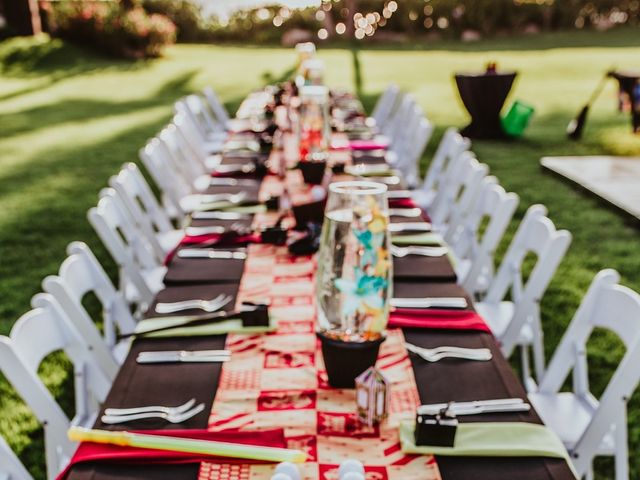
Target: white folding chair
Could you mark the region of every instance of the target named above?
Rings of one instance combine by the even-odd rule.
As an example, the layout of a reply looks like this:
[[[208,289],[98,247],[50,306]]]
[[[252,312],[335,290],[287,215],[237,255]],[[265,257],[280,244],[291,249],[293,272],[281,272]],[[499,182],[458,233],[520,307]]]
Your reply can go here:
[[[209,186],[211,178],[209,172],[205,171],[204,163],[197,156],[195,152],[191,149],[190,144],[183,140],[177,126],[172,123],[162,129],[158,136],[165,145],[175,165],[180,171],[185,182],[189,184],[193,190],[204,190]]]
[[[627,404],[640,380],[640,295],[626,287],[619,285],[620,277],[616,271],[610,269],[599,272],[596,276],[556,350],[545,373],[540,380],[539,387],[529,393],[529,398],[547,426],[551,427],[565,443],[578,474],[589,480],[593,479],[592,464],[594,457],[602,455],[615,457],[615,480],[629,480],[627,424]],[[626,351],[599,400],[590,392],[586,344],[595,327],[613,331],[624,343]],[[573,392],[560,391],[570,372],[573,380]]]
[[[557,230],[552,221],[546,216],[548,210],[542,205],[533,205],[527,211],[483,300],[476,303],[476,308],[489,325],[493,333],[501,344],[501,349],[505,356],[509,357],[517,346],[521,347],[523,376],[525,384],[531,381],[531,374],[529,364],[529,348],[532,349],[536,379],[540,379],[544,372],[545,364],[543,334],[540,316],[540,302],[555,272],[571,243],[571,234],[565,230]],[[529,253],[537,256],[535,264],[524,286],[521,266]],[[505,300],[510,291],[512,300]]]
[[[26,364],[14,349],[11,338],[4,336],[0,336],[0,369],[9,382],[31,409],[44,429],[45,447],[45,458],[48,480],[55,480],[56,476],[68,462],[76,448],[74,444],[67,439],[66,432],[69,428],[70,422],[60,407],[30,365]],[[4,461],[1,468],[6,468]],[[35,315],[30,312],[25,315]]]
[[[65,436],[70,424],[88,427],[92,425],[99,410],[100,405],[106,397],[111,383],[96,361],[90,348],[66,316],[54,298],[48,294],[39,294],[32,298],[33,309],[25,314],[16,321],[8,337],[0,337],[0,368],[5,376],[34,413],[44,428],[47,471],[48,479],[53,480],[58,472],[64,467],[73,453],[75,446]],[[38,369],[43,359],[50,354],[60,350],[64,351],[74,366],[75,400],[75,416],[71,423],[38,377]]]
[[[126,163],[117,175],[110,178],[109,184],[118,194],[138,226],[143,232],[158,255],[163,257],[177,245],[184,235],[184,230],[174,228],[167,213],[159,204],[144,177],[135,163]]]
[[[204,97],[210,108],[214,113],[218,122],[222,127],[223,129],[227,129],[229,125],[230,120],[230,116],[224,105],[216,94],[213,89],[209,87],[205,87],[203,90]]]
[[[152,301],[157,292],[164,288],[163,281],[166,269],[162,264],[140,230],[136,226],[126,209],[113,189],[105,189],[96,207],[91,208],[88,213],[88,218],[93,227],[118,266],[120,271],[120,290],[124,292],[127,302],[137,304],[140,310],[144,311]]]
[[[2,437],[0,437],[0,480],[33,480],[32,477]],[[0,359],[3,359],[2,349],[4,349],[2,336],[0,338]]]
[[[400,137],[404,129],[408,128],[408,121],[411,117],[413,111],[417,104],[413,96],[409,94],[405,94],[402,98],[397,108],[392,114],[388,121],[384,125],[381,132],[387,137],[392,145]]]
[[[458,158],[451,162],[451,167],[447,173],[447,177],[442,186],[438,191],[433,203],[428,211],[434,228],[445,234],[453,217],[469,212],[479,192],[483,179],[487,176],[489,169],[487,165],[481,163],[469,152],[463,152]]]
[[[394,84],[389,84],[380,96],[371,114],[371,118],[373,118],[378,129],[381,130],[389,118],[400,95],[400,88]]]
[[[185,115],[179,113],[174,115],[172,124],[177,130],[174,142],[176,147],[182,150],[182,155],[188,156],[187,160],[195,165],[191,168],[195,174],[192,180],[197,186],[196,180],[199,176],[208,174],[221,163],[222,155],[217,153],[211,154],[207,151],[206,147],[198,137],[190,121]],[[206,188],[207,182],[198,187],[200,189]]]
[[[199,142],[208,154],[220,153],[222,151],[226,134],[224,134],[224,138],[221,138],[220,132],[208,133],[198,121],[196,115],[191,108],[191,107],[184,98],[175,103],[175,113],[184,115],[193,129],[198,138]]]
[[[456,271],[459,282],[468,292],[475,296],[485,292],[493,278],[494,270],[494,254],[502,239],[519,203],[519,197],[514,193],[507,193],[504,188],[497,184],[497,179],[492,176],[488,176],[483,179],[478,196],[467,213],[456,209],[451,218],[450,225],[445,234],[445,240],[452,249],[456,259]],[[479,231],[484,224],[483,232]]]
[[[181,172],[175,165],[166,146],[159,138],[155,137],[147,142],[147,143],[139,152],[139,156],[154,181],[158,186],[162,193],[162,204],[170,217],[182,222],[188,212],[181,207],[181,199],[190,194],[192,186],[185,181]]]
[[[401,151],[397,155],[397,160],[396,164],[392,166],[402,172],[405,181],[410,188],[415,186],[419,179],[419,168],[420,160],[433,133],[433,125],[422,113],[418,106],[419,113],[408,127],[407,132],[403,139],[403,143]]]
[[[469,149],[471,145],[470,141],[466,138],[460,135],[458,131],[454,128],[449,128],[445,132],[430,163],[425,177],[421,186],[414,193],[414,198],[422,208],[428,208],[433,202],[441,183],[445,177],[451,160],[456,158]]]
[[[67,249],[68,256],[62,264],[57,275],[47,276],[42,283],[44,291],[51,294],[57,301],[70,320],[93,352],[100,366],[110,378],[114,378],[129,348],[129,342],[117,342],[117,333],[131,333],[135,328],[136,322],[122,294],[115,288],[104,270],[87,245],[82,242],[72,242]],[[92,318],[82,304],[82,299],[90,292],[95,294],[102,307],[104,339],[100,334]]]

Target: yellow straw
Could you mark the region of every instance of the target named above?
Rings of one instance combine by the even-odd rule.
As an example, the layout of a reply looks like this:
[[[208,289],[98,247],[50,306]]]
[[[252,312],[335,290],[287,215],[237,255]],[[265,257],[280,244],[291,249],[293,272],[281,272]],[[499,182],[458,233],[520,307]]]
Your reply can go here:
[[[240,444],[224,442],[201,440],[155,435],[136,434],[129,432],[119,432],[71,427],[67,433],[70,440],[80,442],[81,441],[168,451],[173,451],[223,457],[227,457],[276,462],[284,462],[303,463],[306,459],[306,453],[300,450]]]

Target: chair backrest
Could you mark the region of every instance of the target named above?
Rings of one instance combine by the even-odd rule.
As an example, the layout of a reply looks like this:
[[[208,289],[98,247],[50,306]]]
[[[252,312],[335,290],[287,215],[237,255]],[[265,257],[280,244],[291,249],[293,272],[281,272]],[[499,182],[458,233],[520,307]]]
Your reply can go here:
[[[32,477],[2,437],[0,437],[0,480],[32,480]],[[3,347],[0,342],[0,352]],[[0,358],[2,358],[2,353],[0,353]]]
[[[607,269],[597,274],[582,301],[554,354],[546,372],[539,385],[539,391],[543,393],[557,393],[571,372],[575,394],[596,409],[589,424],[574,448],[575,453],[579,454],[574,461],[578,472],[586,472],[604,436],[611,431],[613,425],[618,429],[626,429],[626,404],[640,382],[640,303],[640,294],[619,284],[620,276],[615,270]],[[625,345],[626,351],[598,402],[591,394],[589,389],[586,350],[587,341],[596,327],[607,329],[615,333]],[[626,441],[626,435],[618,436]]]
[[[180,199],[189,194],[190,190],[189,186],[183,180],[182,174],[173,162],[166,146],[159,138],[155,137],[149,141],[139,152],[139,156],[147,170],[162,192],[163,200],[166,205],[168,210],[174,212],[178,218],[182,219],[187,214],[182,209],[180,205]]]
[[[215,114],[204,98],[197,94],[192,94],[185,97],[185,101],[197,120],[203,127],[205,132],[215,132],[225,129],[220,127],[219,123],[215,117]]]
[[[394,84],[390,84],[380,96],[372,112],[371,116],[375,121],[377,126],[380,128],[384,125],[390,116],[393,110],[400,93],[400,88]]]
[[[230,120],[230,116],[224,105],[219,98],[212,88],[208,87],[204,87],[203,92],[204,96],[210,107],[214,113],[219,123],[225,130]]]
[[[182,133],[178,131],[178,129],[175,124],[171,123],[163,128],[159,135],[160,140],[164,143],[174,163],[181,173],[186,184],[191,185],[197,178],[205,173],[204,165],[198,158],[194,150],[190,148],[190,144],[183,141]]]
[[[189,163],[192,173],[192,179],[209,172],[207,170],[206,161],[209,155],[202,141],[195,131],[195,129],[188,117],[180,113],[173,116],[173,122],[165,129],[174,134],[172,141],[175,142],[171,149],[180,149],[181,151],[177,157]],[[175,128],[175,132],[171,132],[171,128]]]
[[[48,480],[54,480],[57,474],[73,454],[75,447],[67,438],[66,432],[71,424],[62,409],[56,402],[36,373],[23,362],[19,354],[14,350],[12,339],[5,336],[0,336],[0,369],[9,382],[33,412],[41,425],[43,425],[45,441],[45,457]],[[10,464],[5,465],[4,460],[0,468],[16,468]],[[38,315],[37,311],[24,314],[28,316]]]
[[[403,131],[408,126],[407,122],[410,120],[412,112],[417,104],[413,96],[409,94],[405,94],[402,98],[397,108],[393,113],[388,122],[386,122],[382,130],[385,135],[388,136],[392,144],[397,141]]]
[[[529,315],[539,308],[539,304],[551,280],[571,242],[571,234],[565,230],[557,230],[554,224],[547,216],[547,209],[542,205],[532,205],[527,211],[516,233],[488,290],[484,301],[491,303],[501,302],[510,291],[515,308],[513,318],[501,339],[503,352],[508,357],[517,343],[518,337]],[[531,253],[538,257],[525,285],[523,284],[522,267],[524,260]]]
[[[46,277],[43,281],[43,289],[55,298],[75,327],[89,345],[101,367],[112,380],[118,370],[118,365],[110,349],[116,345],[117,332],[130,332],[134,330],[136,323],[122,294],[115,288],[104,270],[87,245],[82,242],[72,242],[67,249],[68,256],[60,267],[58,275]],[[90,292],[95,294],[102,306],[104,323],[104,341],[102,338],[92,318],[82,304],[82,299]]]
[[[460,215],[470,211],[482,184],[482,179],[487,176],[489,169],[487,165],[478,162],[471,152],[464,152],[451,163],[451,168],[446,172],[447,177],[442,186],[438,191],[433,203],[429,209],[429,215],[433,224],[442,229],[446,229],[455,215]]]
[[[471,265],[465,277],[460,279],[460,283],[472,294],[484,292],[493,278],[495,252],[505,234],[519,202],[519,197],[513,192],[508,193],[497,183],[497,179],[492,176],[488,176],[483,179],[478,196],[468,212],[456,211],[452,216],[450,225],[446,233],[445,238],[458,258],[471,260]],[[481,234],[480,230],[484,224],[484,229]]]
[[[199,120],[196,113],[185,97],[177,101],[174,105],[175,114],[177,113],[185,115],[193,125],[196,130],[198,135],[203,142],[207,136],[207,130],[205,126]]]
[[[462,153],[470,149],[471,145],[470,140],[464,137],[454,128],[447,128],[430,163],[421,188],[425,191],[438,190],[439,184],[443,177],[443,173],[447,170],[450,160],[456,158]]]
[[[141,269],[158,267],[160,263],[153,250],[127,213],[124,206],[113,190],[106,189],[97,206],[90,209],[88,213],[88,219],[120,269],[121,273],[134,284],[143,303],[150,303],[153,299],[152,289],[145,282],[140,272]]]
[[[409,130],[410,133],[406,142],[406,147],[404,151],[402,164],[399,168],[403,173],[405,180],[410,187],[415,186],[419,180],[419,173],[420,161],[433,133],[434,127],[432,123],[422,115]]]
[[[160,206],[149,185],[139,169],[135,163],[130,162],[123,165],[119,173],[111,178],[108,184],[117,191],[137,223],[144,226],[153,232],[164,233],[173,230],[170,218],[164,209]]]

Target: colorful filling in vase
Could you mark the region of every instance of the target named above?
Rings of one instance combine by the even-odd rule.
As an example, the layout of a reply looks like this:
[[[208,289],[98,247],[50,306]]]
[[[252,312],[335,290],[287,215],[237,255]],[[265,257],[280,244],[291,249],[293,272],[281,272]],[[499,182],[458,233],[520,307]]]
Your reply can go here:
[[[327,337],[347,342],[358,342],[373,341],[382,337],[387,324],[392,283],[392,264],[389,249],[387,187],[380,183],[354,181],[331,184],[321,239],[317,280],[317,298],[319,331]]]

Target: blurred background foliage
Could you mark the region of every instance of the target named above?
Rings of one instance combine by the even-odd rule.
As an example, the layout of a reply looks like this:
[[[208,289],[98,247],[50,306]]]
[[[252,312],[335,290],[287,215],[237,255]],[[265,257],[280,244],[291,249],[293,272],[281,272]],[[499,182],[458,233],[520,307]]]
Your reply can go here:
[[[159,56],[164,47],[176,41],[184,43],[242,43],[292,45],[300,41],[316,41],[330,43],[406,43],[418,40],[457,39],[470,42],[485,38],[574,29],[592,29],[605,30],[621,25],[640,25],[640,0],[324,0],[317,6],[294,10],[276,2],[270,5],[237,11],[225,18],[206,15],[196,0],[39,0],[36,4],[42,20],[42,29],[56,36],[96,48],[109,54],[132,57]],[[0,38],[10,33],[10,25],[0,26]],[[7,0],[24,2],[37,0]]]

